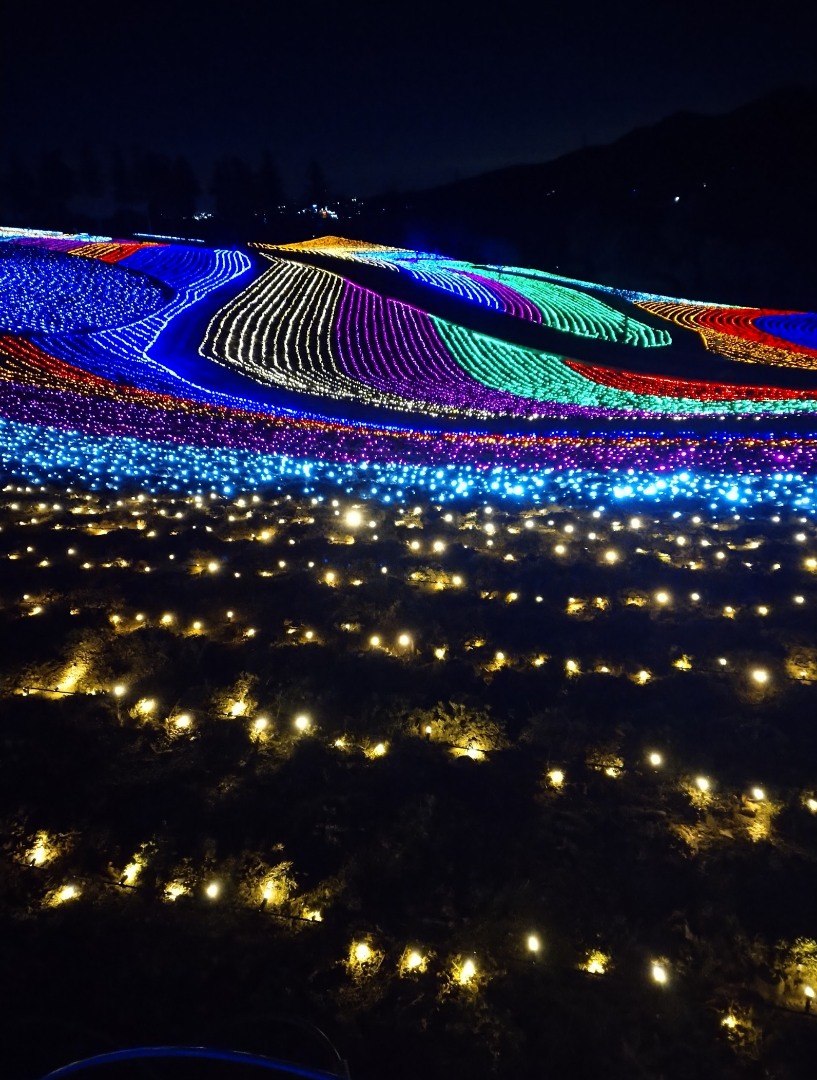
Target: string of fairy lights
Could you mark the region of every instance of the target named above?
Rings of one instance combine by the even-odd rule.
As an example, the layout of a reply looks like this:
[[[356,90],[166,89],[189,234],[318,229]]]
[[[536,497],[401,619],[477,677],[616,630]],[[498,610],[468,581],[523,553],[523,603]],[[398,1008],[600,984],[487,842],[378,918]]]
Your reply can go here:
[[[177,433],[160,425],[165,413],[127,410],[129,423],[146,422],[162,441],[128,435],[119,427],[116,435],[79,434],[68,409],[68,430],[62,430],[48,414],[48,439],[43,443],[42,426],[0,419],[0,449],[8,475],[29,483],[76,483],[116,489],[136,483],[153,492],[164,489],[191,494],[213,491],[228,494],[240,488],[299,482],[307,492],[312,484],[329,482],[343,488],[352,485],[384,502],[403,503],[424,492],[443,501],[485,496],[545,503],[569,498],[579,505],[625,501],[629,505],[687,504],[701,507],[756,506],[791,506],[815,513],[814,466],[817,440],[794,440],[786,453],[759,440],[625,440],[613,445],[603,439],[545,439],[540,447],[521,438],[509,454],[529,464],[479,466],[483,445],[428,437],[420,446],[421,460],[406,464],[372,461],[378,440],[369,439],[361,462],[359,434],[351,432],[348,441],[353,460],[343,463],[342,439],[336,438],[327,459],[290,454],[282,447],[274,452],[236,448],[197,447],[169,441]],[[440,468],[425,463],[434,453],[455,448],[460,462]],[[36,412],[36,400],[29,394],[19,396],[21,414]],[[192,414],[177,422],[188,430],[197,426]],[[330,437],[332,428],[314,433],[320,442]],[[494,441],[488,437],[485,448],[494,458]],[[765,466],[776,471],[757,475],[756,468]],[[282,444],[298,436],[287,430]],[[383,437],[384,448],[390,447],[390,436]]]
[[[20,247],[6,243],[0,245],[0,330],[7,332],[71,333],[93,331],[124,324],[150,316],[166,305],[167,297],[157,282],[147,275],[114,268],[95,259],[75,259],[65,255],[32,247]]]
[[[151,356],[166,327],[215,289],[248,273],[249,261],[241,253],[148,244],[122,256],[116,266],[160,280],[176,294],[164,308],[125,327],[79,335],[40,334],[31,341],[7,336],[0,348],[3,455],[19,477],[73,479],[116,485],[133,480],[177,486],[182,475],[189,491],[268,483],[298,477],[360,483],[377,474],[380,497],[400,500],[406,490],[440,491],[449,498],[499,492],[508,497],[650,500],[691,499],[716,503],[778,501],[809,507],[813,447],[810,438],[770,439],[639,437],[625,431],[591,438],[431,433],[333,421],[241,400],[195,384]],[[268,251],[273,266],[212,318],[202,350],[254,379],[325,399],[342,398],[427,413],[614,418],[657,414],[765,415],[813,410],[813,398],[804,393],[642,376],[577,363],[487,337],[348,283],[337,274],[280,260]],[[109,238],[21,237],[2,245],[13,262],[25,244],[84,246],[89,258],[61,257],[72,265],[93,266],[112,255]],[[364,258],[410,261],[411,253],[324,239],[320,248]],[[717,309],[711,325],[751,328],[753,316],[743,309]],[[38,425],[50,429],[44,444]],[[417,264],[441,262],[424,255]]]
[[[738,361],[811,370],[817,367],[817,349],[799,342],[794,342],[768,332],[762,320],[770,318],[798,318],[798,313],[776,312],[759,309],[725,309],[667,301],[638,300],[637,306],[659,317],[697,332],[708,350]],[[800,315],[801,319],[808,319],[808,315]]]
[[[780,312],[683,300],[614,288],[546,272],[503,266],[488,266],[449,259],[431,253],[387,248],[332,237],[303,244],[283,245],[276,250],[312,252],[403,270],[426,284],[449,291],[472,301],[573,334],[643,346],[668,345],[671,337],[609,307],[584,291],[565,287],[571,284],[587,291],[611,293],[681,327],[699,332],[707,348],[737,360],[807,368],[814,367],[812,353],[817,354],[817,317],[814,313]],[[525,299],[534,301],[535,308],[525,307]]]
[[[589,294],[518,272],[511,276],[506,272],[466,262],[426,256],[397,254],[373,256],[380,261],[387,260],[419,281],[515,316],[567,333],[588,338],[621,342],[642,347],[652,347],[670,344],[671,339],[669,332],[654,329],[636,318],[617,311]],[[357,258],[370,262],[372,257],[362,253],[356,253]]]
[[[237,551],[228,561],[203,554],[194,532],[203,529],[244,548],[278,547],[287,559],[271,557],[260,577],[311,572],[316,582],[335,591],[365,588],[358,566],[299,565],[291,547],[313,530],[344,551],[355,545],[361,566],[370,564],[369,550],[389,534],[402,536],[404,582],[433,598],[448,589],[478,591],[478,585],[445,569],[445,561],[459,545],[506,569],[535,539],[539,562],[587,559],[616,579],[628,574],[629,583],[606,596],[562,597],[562,610],[570,618],[603,617],[617,606],[638,608],[682,623],[686,615],[771,620],[786,608],[805,611],[815,598],[810,585],[817,573],[817,533],[807,517],[682,514],[617,518],[605,510],[509,509],[480,503],[454,512],[431,500],[405,510],[376,506],[348,497],[238,494],[229,499],[134,495],[123,499],[66,489],[7,486],[2,493],[0,536],[58,532],[66,545],[64,558],[81,574],[110,570],[192,575],[202,581],[202,602],[212,606],[209,584],[214,576],[246,573]],[[13,691],[46,703],[63,695],[98,695],[118,718],[151,725],[177,754],[214,718],[239,725],[259,753],[285,754],[302,739],[317,740],[368,769],[399,755],[404,738],[422,739],[452,759],[467,757],[485,767],[512,747],[492,730],[443,717],[417,722],[398,739],[334,731],[310,708],[274,719],[256,701],[246,678],[216,694],[208,710],[163,702],[160,694],[144,695],[125,678],[108,683],[78,651],[56,670],[49,661],[39,673],[28,668]],[[105,894],[154,891],[168,905],[232,904],[320,930],[335,900],[330,887],[299,890],[292,862],[236,861],[183,862],[151,884],[145,872],[155,863],[162,836],[148,838],[126,862],[113,855],[108,873],[71,872],[72,833],[22,832],[10,856],[42,879],[39,904],[45,910],[101,901]],[[350,648],[380,654],[405,664],[444,663],[455,651],[470,655],[487,676],[528,665],[546,672],[558,665],[563,680],[618,676],[645,688],[661,677],[682,679],[697,670],[732,682],[747,701],[775,694],[786,680],[817,682],[817,650],[762,664],[745,658],[676,656],[661,673],[578,656],[514,656],[483,641],[426,642],[416,626],[393,631],[351,625],[340,630]],[[682,761],[661,745],[648,745],[636,759],[606,750],[590,753],[583,765],[603,783],[659,784],[683,794],[700,818],[678,834],[692,851],[712,834],[720,844],[756,843],[769,837],[776,816],[786,809],[808,815],[817,813],[813,789],[781,790],[757,776],[740,788]],[[380,931],[353,932],[341,961],[351,979],[367,978],[386,962],[399,974],[430,974],[470,992],[480,990],[513,958],[548,961],[548,924],[543,916],[500,956],[484,945],[470,952],[441,950],[417,936],[396,944]],[[681,596],[677,587],[645,591],[633,562],[647,556],[660,566],[717,573],[736,561],[765,582],[770,571],[795,569],[804,583],[801,593],[753,606],[712,604],[700,591]],[[115,636],[159,629],[170,635],[204,637],[260,647],[264,635],[234,609],[206,614],[157,608],[137,610],[117,603],[108,609],[109,632]],[[198,554],[169,553],[163,567],[117,557],[110,541],[118,536],[150,546],[160,535],[187,536]],[[561,799],[578,787],[577,766],[542,758],[541,787],[546,799]],[[610,948],[588,948],[574,942],[574,965],[596,977],[614,970],[619,959]],[[304,625],[294,612],[277,644],[320,649],[331,629]],[[486,588],[485,573],[474,570],[484,602],[552,607],[552,597]],[[660,985],[675,986],[683,979],[670,955],[646,957],[642,976]],[[26,594],[17,603],[16,618],[46,618],[58,599],[47,586],[42,595]],[[37,540],[4,553],[48,574],[59,567],[55,556],[44,560]],[[99,536],[106,537],[107,563],[90,562],[83,548]],[[811,985],[805,981],[793,991],[793,1001],[810,996]],[[412,567],[431,557],[437,564],[420,577]],[[772,563],[762,552],[767,545],[790,564]],[[722,1018],[729,1029],[740,1022],[731,1008]]]
[[[765,394],[761,388],[750,388],[743,397],[737,388],[667,378],[643,385],[636,376],[629,376],[628,390],[558,356],[516,346],[427,314],[409,305],[377,295],[321,269],[281,261],[273,258],[273,268],[212,321],[202,349],[257,379],[326,398],[353,397],[367,404],[481,416],[519,414],[533,417],[577,414],[574,410],[597,410],[588,415],[662,414],[785,413],[815,410],[809,394]],[[642,385],[663,390],[664,396],[643,393]]]

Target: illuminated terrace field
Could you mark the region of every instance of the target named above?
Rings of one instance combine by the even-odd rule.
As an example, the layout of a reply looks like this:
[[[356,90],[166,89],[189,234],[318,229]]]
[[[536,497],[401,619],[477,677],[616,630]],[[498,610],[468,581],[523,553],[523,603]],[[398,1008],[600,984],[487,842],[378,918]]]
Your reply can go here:
[[[318,1040],[290,1035],[292,1018],[318,1025],[342,1050],[354,1077],[519,1077],[553,1075],[798,1077],[817,1049],[810,1003],[817,988],[816,574],[817,383],[807,371],[813,316],[646,297],[519,268],[486,267],[331,237],[287,248],[228,250],[7,232],[0,254],[13,286],[0,329],[0,624],[2,947],[16,984],[3,1045],[9,1075],[29,1076],[113,1046],[208,1042],[338,1068]],[[711,324],[739,350],[762,345],[750,385],[744,364],[718,359],[718,382],[698,377],[715,355],[701,340]],[[66,309],[55,283],[90,282],[76,311]]]

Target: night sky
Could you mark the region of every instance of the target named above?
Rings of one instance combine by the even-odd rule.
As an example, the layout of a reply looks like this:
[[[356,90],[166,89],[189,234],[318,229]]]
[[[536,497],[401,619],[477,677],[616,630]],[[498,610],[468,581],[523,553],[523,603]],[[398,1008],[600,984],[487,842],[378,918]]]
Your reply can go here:
[[[481,5],[421,0],[412,4],[234,1],[208,5],[175,2],[49,4],[15,3],[4,12],[2,128],[4,152],[33,157],[44,148],[61,145],[67,151],[86,141],[104,150],[115,143],[188,156],[204,176],[217,156],[238,154],[252,161],[269,148],[292,196],[302,191],[308,160],[318,159],[335,191],[357,197],[386,189],[428,186],[515,163],[547,160],[587,143],[604,142],[679,110],[726,111],[779,85],[815,81],[817,13],[809,3],[567,3]],[[759,133],[759,145],[773,143],[773,133]]]

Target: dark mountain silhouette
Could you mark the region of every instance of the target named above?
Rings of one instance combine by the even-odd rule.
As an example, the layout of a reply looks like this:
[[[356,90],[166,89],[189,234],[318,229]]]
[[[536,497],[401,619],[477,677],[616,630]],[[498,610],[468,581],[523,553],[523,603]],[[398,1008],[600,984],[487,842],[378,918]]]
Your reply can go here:
[[[654,125],[631,132],[610,145],[582,149],[546,163],[507,168],[418,193],[388,195],[370,202],[358,228],[360,235],[481,260],[535,266],[590,280],[705,300],[813,310],[817,303],[817,88],[785,88],[724,115],[676,114]]]

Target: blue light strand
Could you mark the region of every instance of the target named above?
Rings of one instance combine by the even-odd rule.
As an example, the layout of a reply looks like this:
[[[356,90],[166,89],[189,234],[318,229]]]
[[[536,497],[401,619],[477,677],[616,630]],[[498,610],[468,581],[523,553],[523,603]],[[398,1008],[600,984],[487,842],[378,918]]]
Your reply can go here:
[[[814,514],[816,477],[804,471],[763,475],[682,470],[535,468],[501,464],[440,466],[363,460],[340,462],[232,449],[203,448],[124,437],[96,437],[0,419],[0,460],[4,460],[6,476],[31,484],[80,484],[92,490],[140,487],[151,492],[168,491],[191,495],[212,492],[228,495],[236,491],[305,484],[363,485],[360,495],[386,502],[406,502],[424,493],[434,500],[522,499],[535,503],[658,505],[667,503],[714,507],[791,507]]]

